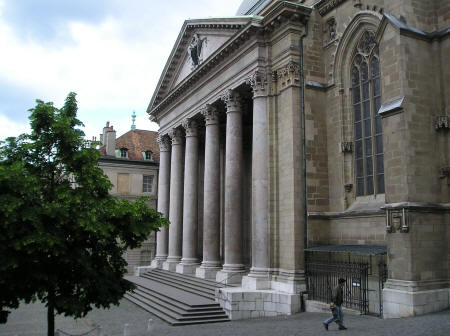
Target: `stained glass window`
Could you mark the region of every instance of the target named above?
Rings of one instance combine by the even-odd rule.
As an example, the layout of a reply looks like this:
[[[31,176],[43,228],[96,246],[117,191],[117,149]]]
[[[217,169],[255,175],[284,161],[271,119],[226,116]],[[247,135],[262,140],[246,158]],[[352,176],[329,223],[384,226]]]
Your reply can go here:
[[[354,132],[356,195],[359,196],[383,193],[385,192],[384,182],[383,151],[381,117],[377,114],[381,104],[381,96],[380,73],[378,50],[373,33],[366,30],[363,35],[356,49],[356,52],[352,64],[351,72],[352,92],[352,99],[354,118]]]

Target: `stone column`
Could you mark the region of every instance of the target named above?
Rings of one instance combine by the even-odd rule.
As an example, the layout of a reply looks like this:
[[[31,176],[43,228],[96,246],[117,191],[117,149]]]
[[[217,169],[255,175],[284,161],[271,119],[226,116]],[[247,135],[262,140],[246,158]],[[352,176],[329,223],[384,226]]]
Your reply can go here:
[[[227,111],[226,138],[225,169],[225,188],[224,211],[224,252],[225,262],[223,266],[223,270],[217,274],[216,281],[226,283],[240,283],[245,268],[242,262],[242,182],[243,156],[243,138],[242,109],[241,102],[238,92],[231,90],[227,90],[220,98],[226,103]]]
[[[186,135],[185,156],[184,187],[183,216],[183,237],[182,256],[181,263],[176,266],[176,272],[184,274],[194,274],[195,270],[199,263],[196,253],[197,244],[198,206],[198,126],[197,121],[190,119],[186,119],[182,124],[185,130]]]
[[[171,161],[171,146],[169,137],[166,135],[159,135],[157,141],[159,145],[160,151],[159,182],[158,180],[158,205],[157,210],[164,215],[165,218],[169,218],[170,173]],[[162,263],[166,260],[168,253],[168,228],[161,228],[159,232],[156,233],[157,247],[155,259],[152,262],[151,266],[155,268],[162,268]]]
[[[163,264],[163,269],[171,271],[176,271],[176,265],[181,261],[182,239],[183,193],[183,179],[184,169],[183,165],[184,157],[184,133],[178,128],[174,128],[168,133],[172,141],[171,170],[170,187],[170,198],[169,219],[170,223],[169,228],[169,243],[168,256],[166,260]]]
[[[204,180],[204,204],[203,227],[203,260],[200,267],[196,268],[196,276],[201,278],[210,279],[215,279],[217,271],[221,269],[220,254],[220,155],[219,118],[218,111],[212,106],[208,104],[201,112],[205,119],[206,130],[205,139],[205,157]]]
[[[270,262],[269,255],[268,198],[268,130],[267,105],[267,81],[265,73],[257,71],[248,78],[247,83],[250,84],[253,90],[253,105],[252,160],[252,266],[249,275],[243,278],[242,285],[245,289],[259,289],[270,288],[269,275]]]

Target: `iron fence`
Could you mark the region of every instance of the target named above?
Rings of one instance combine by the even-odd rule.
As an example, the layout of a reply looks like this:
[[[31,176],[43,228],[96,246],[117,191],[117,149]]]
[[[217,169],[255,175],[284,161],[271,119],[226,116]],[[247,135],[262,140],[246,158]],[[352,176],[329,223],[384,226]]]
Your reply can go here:
[[[369,263],[361,262],[357,263],[353,262],[329,262],[307,261],[307,281],[308,295],[309,299],[324,302],[331,302],[332,292],[338,283],[338,279],[342,278],[346,280],[343,290],[344,294],[344,299],[343,306],[353,309],[357,309],[363,314],[369,313],[369,287],[368,285]]]

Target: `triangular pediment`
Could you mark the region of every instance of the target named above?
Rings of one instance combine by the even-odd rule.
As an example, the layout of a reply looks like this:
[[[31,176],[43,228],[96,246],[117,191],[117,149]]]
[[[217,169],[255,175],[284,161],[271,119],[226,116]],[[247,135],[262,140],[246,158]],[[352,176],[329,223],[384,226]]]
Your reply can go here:
[[[148,111],[156,106],[176,87],[202,64],[212,55],[251,22],[252,17],[233,17],[231,18],[218,18],[196,19],[185,21],[161,76],[149,106]]]

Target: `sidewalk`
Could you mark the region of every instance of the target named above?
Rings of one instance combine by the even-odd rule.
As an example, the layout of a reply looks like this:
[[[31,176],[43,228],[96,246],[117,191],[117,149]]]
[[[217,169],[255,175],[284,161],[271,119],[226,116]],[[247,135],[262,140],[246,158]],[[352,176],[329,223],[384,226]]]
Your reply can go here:
[[[384,320],[370,316],[358,316],[346,315],[345,320],[348,330],[344,331],[338,331],[336,325],[331,325],[328,332],[323,327],[321,322],[329,316],[323,313],[302,313],[291,316],[238,321],[223,323],[176,327],[172,327],[124,299],[119,306],[106,310],[95,309],[84,318],[79,320],[57,316],[56,321],[56,327],[73,335],[79,335],[93,329],[96,325],[100,325],[104,334],[110,336],[124,336],[124,327],[128,323],[126,336],[149,336],[153,335],[164,336],[168,335],[199,336],[237,336],[241,335],[250,336],[308,336],[335,335],[358,336],[363,335],[372,336],[376,335],[399,336],[450,336],[450,310],[438,313],[410,318]],[[37,336],[46,335],[46,310],[44,305],[40,303],[23,305],[11,314],[6,325],[0,325],[0,336]],[[147,332],[148,320],[152,319],[151,330]]]

